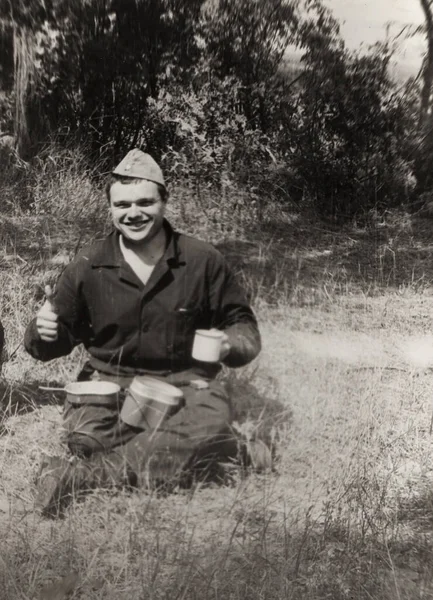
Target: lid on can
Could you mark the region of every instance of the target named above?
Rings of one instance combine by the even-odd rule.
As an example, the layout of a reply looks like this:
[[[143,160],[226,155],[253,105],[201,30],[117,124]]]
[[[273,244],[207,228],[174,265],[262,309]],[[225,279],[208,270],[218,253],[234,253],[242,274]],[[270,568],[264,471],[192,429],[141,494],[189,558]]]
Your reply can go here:
[[[164,395],[175,399],[179,399],[183,397],[183,392],[175,386],[162,381],[158,379],[147,376],[136,376],[131,383],[130,390],[140,394],[141,393],[146,394],[151,393],[155,394],[155,393]]]
[[[77,395],[89,395],[108,396],[119,393],[121,389],[119,385],[113,382],[103,381],[83,381],[81,382],[73,382],[66,385],[64,389],[68,394]]]

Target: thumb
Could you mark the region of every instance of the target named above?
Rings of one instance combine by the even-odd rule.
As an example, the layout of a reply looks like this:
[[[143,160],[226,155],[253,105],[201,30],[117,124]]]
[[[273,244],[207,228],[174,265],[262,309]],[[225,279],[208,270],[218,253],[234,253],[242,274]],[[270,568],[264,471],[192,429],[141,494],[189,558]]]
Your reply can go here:
[[[46,285],[44,288],[45,295],[46,299],[45,304],[50,306],[53,311],[53,313],[55,309],[53,299],[54,297],[54,293],[52,288],[50,285]]]

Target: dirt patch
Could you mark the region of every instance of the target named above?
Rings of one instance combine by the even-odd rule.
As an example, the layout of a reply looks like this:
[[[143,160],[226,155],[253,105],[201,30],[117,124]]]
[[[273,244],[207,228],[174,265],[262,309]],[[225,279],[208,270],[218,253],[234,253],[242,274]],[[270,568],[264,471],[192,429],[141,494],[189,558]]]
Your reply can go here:
[[[386,365],[391,358],[383,342],[370,336],[351,332],[338,332],[332,333],[328,332],[321,334],[309,332],[297,332],[292,334],[293,348],[294,352],[303,354],[308,359],[313,359],[317,358],[335,360],[354,365]]]
[[[303,355],[306,360],[324,359],[326,360],[339,361],[344,364],[358,366],[368,366],[380,368],[391,367],[413,369],[427,369],[433,367],[433,335],[400,336],[396,335],[369,335],[364,333],[349,331],[327,331],[322,333],[306,332],[292,332],[287,343],[291,348],[291,355]]]

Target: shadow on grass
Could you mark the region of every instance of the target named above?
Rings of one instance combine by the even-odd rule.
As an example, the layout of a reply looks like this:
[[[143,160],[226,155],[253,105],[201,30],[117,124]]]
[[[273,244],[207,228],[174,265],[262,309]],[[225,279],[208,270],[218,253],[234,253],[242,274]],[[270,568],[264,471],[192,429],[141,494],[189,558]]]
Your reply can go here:
[[[56,382],[34,382],[27,384],[15,383],[11,384],[5,381],[0,381],[0,435],[5,434],[5,429],[4,424],[6,419],[12,415],[23,414],[30,412],[41,406],[48,405],[62,405],[64,401],[64,393],[61,391],[53,391],[41,390],[40,386],[62,387],[62,385]]]
[[[265,385],[265,391],[261,391],[254,382],[254,378],[250,379],[244,374],[240,376],[234,371],[229,371],[224,376],[224,380],[231,398],[234,411],[234,418],[252,439],[258,438],[264,441],[268,446],[274,450],[275,440],[279,428],[292,424],[292,407],[282,403],[278,395],[278,386],[275,382],[269,381],[269,385]]]
[[[315,303],[313,290],[324,289],[324,296],[317,295],[316,300],[323,300],[325,295],[342,294],[355,290],[370,293],[395,287],[408,286],[418,289],[427,286],[433,277],[433,263],[430,258],[433,247],[433,225],[431,220],[423,218],[411,218],[403,215],[378,226],[362,229],[356,227],[333,229],[319,223],[310,224],[301,222],[286,224],[277,223],[267,224],[251,235],[251,241],[227,240],[216,245],[243,281],[246,290],[252,298],[259,296],[270,302],[280,299],[282,291],[286,300],[292,299],[298,305]],[[302,289],[306,290],[304,303]]]
[[[251,298],[259,297],[270,302],[281,300],[281,292],[285,300],[310,305],[324,299],[327,295],[347,293],[348,289],[368,293],[380,292],[382,288],[398,287],[406,285],[418,289],[426,286],[433,277],[433,262],[429,259],[433,246],[433,225],[432,220],[395,212],[388,215],[385,220],[378,220],[367,227],[347,226],[338,228],[299,216],[295,219],[266,222],[246,232],[249,241],[228,239],[216,244],[240,278],[242,284]],[[3,242],[3,255],[0,259],[0,266],[6,269],[18,265],[27,278],[39,270],[46,271],[48,265],[55,279],[69,259],[73,257],[78,249],[104,232],[101,224],[83,222],[79,219],[74,222],[58,222],[54,218],[24,217],[3,217],[0,221],[0,232]],[[207,231],[197,236],[207,240]]]
[[[399,522],[409,524],[414,531],[418,533],[429,533],[433,541],[433,488],[425,486],[415,495],[412,493],[410,498],[406,498],[400,501],[398,516]]]

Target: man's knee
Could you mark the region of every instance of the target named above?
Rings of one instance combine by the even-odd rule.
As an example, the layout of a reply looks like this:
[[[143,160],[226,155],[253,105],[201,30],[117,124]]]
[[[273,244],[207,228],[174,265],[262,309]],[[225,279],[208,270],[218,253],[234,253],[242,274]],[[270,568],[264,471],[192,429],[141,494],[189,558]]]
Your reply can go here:
[[[89,405],[76,406],[66,401],[63,419],[63,441],[68,447],[70,451],[73,455],[83,456],[87,457],[96,452],[110,449],[113,442],[113,436],[117,418],[113,411],[101,407]]]
[[[214,432],[223,434],[228,431],[233,420],[233,409],[231,399],[225,387],[222,383],[213,381],[210,384],[208,389],[202,391],[201,394],[200,403],[207,408],[207,415],[210,423],[214,425],[216,431]]]

